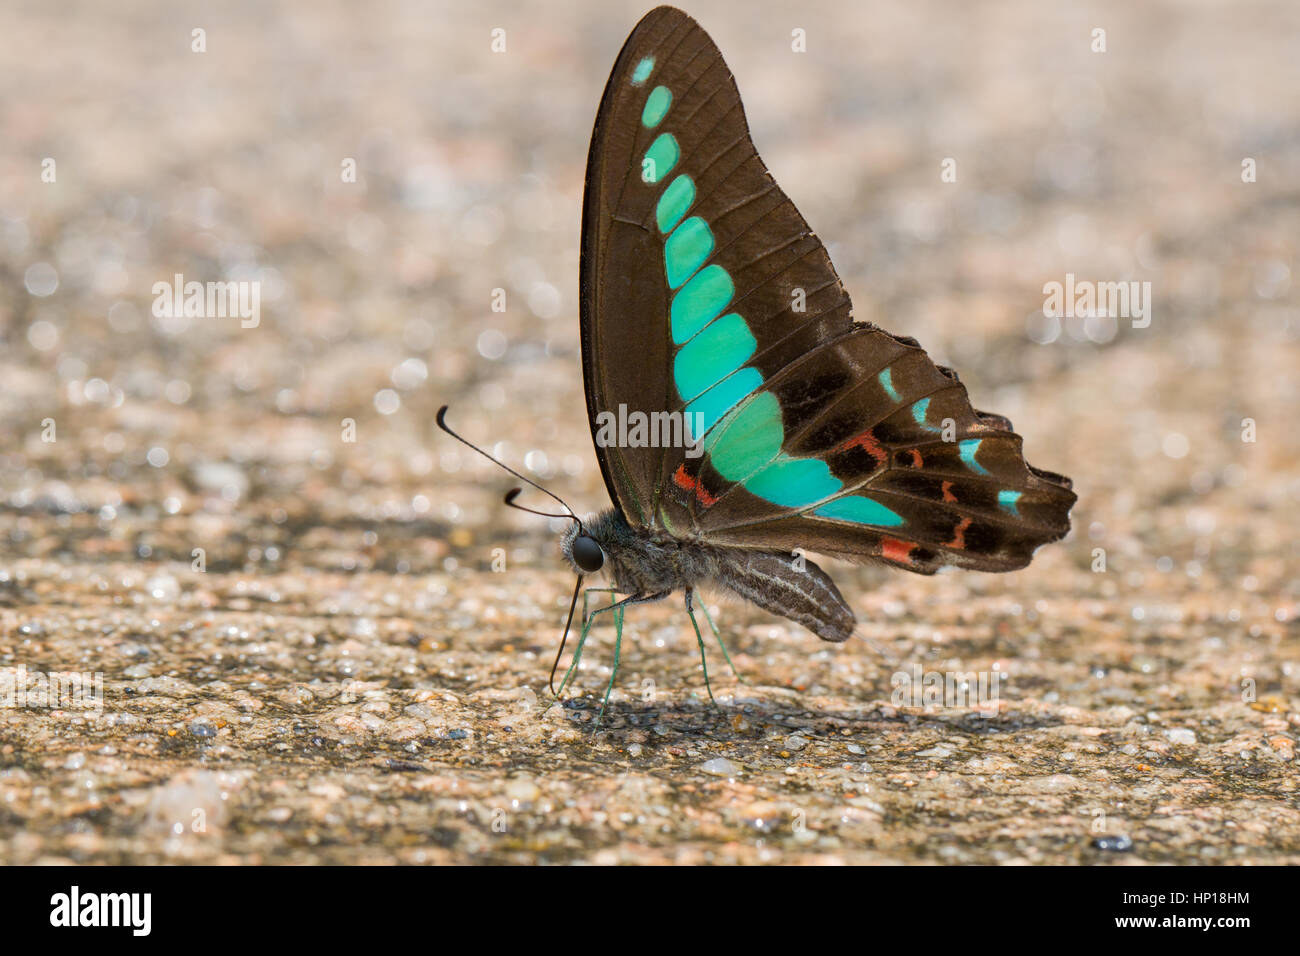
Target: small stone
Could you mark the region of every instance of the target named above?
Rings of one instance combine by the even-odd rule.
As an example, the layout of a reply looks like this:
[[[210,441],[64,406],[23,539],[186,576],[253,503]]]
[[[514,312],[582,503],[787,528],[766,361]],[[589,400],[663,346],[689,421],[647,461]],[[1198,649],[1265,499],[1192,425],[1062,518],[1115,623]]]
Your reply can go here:
[[[730,760],[725,758],[713,758],[699,765],[698,769],[702,772],[711,775],[722,777],[734,777],[740,773],[741,768]]]
[[[784,742],[786,748],[791,751],[800,751],[807,747],[809,742],[808,739],[798,734],[794,734],[787,737]]]
[[[918,752],[916,756],[939,758],[945,758],[951,756],[955,752],[952,748],[943,744],[939,744],[934,747]]]
[[[1172,743],[1180,745],[1194,745],[1198,742],[1194,731],[1184,728],[1176,728],[1165,731],[1166,738]]]
[[[511,800],[523,803],[535,800],[539,795],[540,791],[531,779],[522,777],[510,781],[505,788],[506,796]]]
[[[146,589],[150,596],[156,600],[168,602],[174,601],[180,596],[181,590],[180,585],[176,578],[169,574],[159,574],[150,578],[146,584]]]

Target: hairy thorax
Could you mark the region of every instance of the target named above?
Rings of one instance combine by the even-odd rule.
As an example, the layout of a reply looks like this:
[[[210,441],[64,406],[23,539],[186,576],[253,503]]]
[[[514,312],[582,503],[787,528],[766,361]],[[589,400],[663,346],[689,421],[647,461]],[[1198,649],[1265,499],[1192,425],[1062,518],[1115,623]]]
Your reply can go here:
[[[606,556],[605,570],[617,588],[628,593],[645,594],[692,588],[717,575],[719,567],[717,549],[704,543],[673,537],[664,533],[632,528],[616,509],[608,509],[585,521],[586,532],[600,545]],[[572,557],[572,542],[578,530],[575,524],[561,537],[561,550],[569,564],[581,574]]]

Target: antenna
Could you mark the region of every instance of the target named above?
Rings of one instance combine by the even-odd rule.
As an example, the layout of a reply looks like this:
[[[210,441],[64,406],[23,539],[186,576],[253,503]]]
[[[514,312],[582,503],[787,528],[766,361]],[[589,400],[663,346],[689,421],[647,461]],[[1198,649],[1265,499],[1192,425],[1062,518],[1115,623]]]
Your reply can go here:
[[[565,514],[553,514],[538,511],[516,504],[514,500],[522,489],[516,487],[506,494],[504,502],[509,506],[541,516],[573,519],[582,529],[582,522],[570,506],[558,496],[531,479],[512,468],[458,434],[446,424],[445,419],[449,406],[443,405],[436,414],[436,422],[438,427],[465,445],[516,477],[553,498],[569,513]]]

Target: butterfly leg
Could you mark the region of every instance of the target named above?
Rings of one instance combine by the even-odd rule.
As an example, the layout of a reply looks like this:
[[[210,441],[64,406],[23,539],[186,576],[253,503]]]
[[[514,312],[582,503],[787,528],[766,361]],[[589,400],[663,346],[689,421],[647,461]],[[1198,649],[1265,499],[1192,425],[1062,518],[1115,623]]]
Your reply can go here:
[[[611,604],[614,600],[613,595],[618,594],[618,588],[614,587],[605,587],[601,588],[588,588],[583,590],[583,609],[581,619],[584,623],[588,620],[589,614],[589,595],[592,593],[609,593],[611,596]]]
[[[700,601],[700,608],[703,613],[715,637],[723,655],[733,674],[738,681],[742,683],[748,684],[748,682],[739,672],[732,661],[719,631],[708,610],[706,602]]]
[[[624,610],[621,606],[614,612],[614,618],[616,633],[613,662],[610,677],[601,707],[594,722],[593,727],[598,726],[607,707],[619,664],[621,653],[621,645],[624,616]]]
[[[613,595],[617,590],[613,588],[589,588],[584,590],[583,597],[582,629],[569,667],[566,671],[553,703],[559,702],[568,684],[573,677],[580,662],[583,649],[591,627],[594,615],[588,613],[589,595],[593,592],[611,592],[611,603],[613,603]]]
[[[590,593],[609,593],[611,597],[611,607],[614,601],[613,595],[618,594],[618,589],[614,587],[604,587],[602,588],[588,588],[583,590],[583,608],[581,617],[582,627],[570,666],[567,670],[553,700],[547,709],[560,701],[566,687],[575,674],[591,625],[591,619],[594,615],[589,613]]]
[[[702,668],[707,691],[711,702],[718,710],[722,709],[713,696],[708,675],[704,644],[699,626],[694,614],[693,603],[693,589],[689,588],[685,592],[685,601],[686,609],[691,620],[697,637],[697,643],[700,651]]]
[[[617,668],[621,643],[623,612],[625,608],[634,604],[648,603],[660,600],[668,596],[671,591],[664,591],[651,594],[633,594],[628,597],[592,611],[585,622],[569,668],[566,672],[557,694],[562,693],[576,671],[585,642],[597,616],[601,613],[614,611],[616,628],[616,643],[614,669],[605,698],[606,703]],[[616,591],[611,588],[594,588],[590,591]],[[602,704],[601,714],[605,710]]]

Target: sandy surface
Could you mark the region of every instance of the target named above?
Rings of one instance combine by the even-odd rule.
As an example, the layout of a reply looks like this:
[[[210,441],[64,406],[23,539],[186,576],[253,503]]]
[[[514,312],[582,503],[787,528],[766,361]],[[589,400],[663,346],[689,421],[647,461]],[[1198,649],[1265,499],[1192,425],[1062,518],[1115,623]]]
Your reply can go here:
[[[642,6],[586,3],[519,11],[515,5],[319,4],[90,4],[67,17],[36,1],[3,6],[0,39],[0,672],[101,674],[98,711],[29,701],[0,711],[0,862],[1300,862],[1300,570],[1294,542],[1300,508],[1299,105],[1294,54],[1300,10],[1288,3],[976,6],[902,1],[887,4],[773,3],[692,6],[735,70],[761,153],[831,250],[860,316],[920,339],[936,359],[959,368],[977,404],[1012,418],[1034,463],[1076,478],[1075,532],[1013,576],[938,575],[829,566],[862,622],[859,639],[834,647],[750,607],[709,598],[746,685],[711,657],[717,711],[705,697],[693,633],[678,600],[629,612],[618,684],[600,730],[591,721],[610,673],[612,628],[595,629],[570,703],[547,710],[546,678],[571,588],[546,521],[500,507],[511,481],[434,430],[433,410],[450,401],[454,423],[585,510],[607,506],[585,422],[577,347],[577,241],[586,138],[607,70]],[[1044,322],[1042,285],[1065,277],[1152,282],[1152,322]],[[151,287],[175,275],[262,282],[261,320],[154,317]],[[896,698],[897,674],[999,674],[998,698],[984,712]],[[789,52],[793,28],[807,30],[809,53]],[[939,182],[943,158],[957,159],[958,183]],[[490,52],[492,28],[506,29],[506,53]],[[191,52],[192,29],[206,29],[207,53]],[[1089,50],[1096,26],[1107,30],[1107,52]]]

